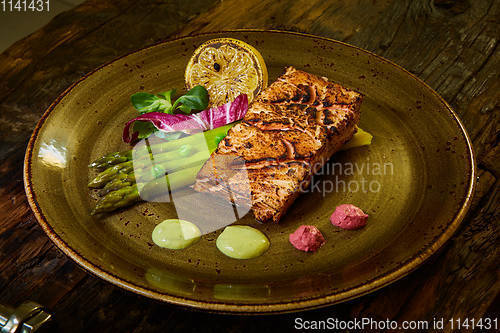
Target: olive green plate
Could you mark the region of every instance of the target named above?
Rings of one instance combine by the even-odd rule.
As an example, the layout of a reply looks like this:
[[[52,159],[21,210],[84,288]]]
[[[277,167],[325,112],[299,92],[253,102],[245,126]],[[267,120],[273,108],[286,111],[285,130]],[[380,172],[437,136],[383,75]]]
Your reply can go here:
[[[206,310],[239,313],[274,313],[309,309],[348,300],[378,289],[406,275],[439,249],[458,227],[470,204],[474,186],[475,165],[470,141],[462,125],[448,104],[427,85],[397,65],[366,51],[337,41],[296,33],[251,30],[212,33],[165,42],[129,54],[97,69],[70,87],[50,106],[38,124],[28,145],[25,162],[25,187],[30,204],[42,228],[60,249],[88,271],[123,288],[156,299]],[[89,214],[96,201],[90,197],[86,184],[93,175],[87,167],[90,161],[104,154],[128,147],[121,141],[123,123],[136,115],[129,101],[130,95],[141,90],[156,92],[183,87],[185,67],[194,49],[204,41],[217,37],[232,37],[246,41],[258,49],[267,62],[270,83],[289,65],[323,76],[359,91],[365,95],[360,126],[374,135],[373,145],[336,154],[331,163],[342,163],[343,174],[322,176],[322,182],[330,193],[323,195],[318,190],[301,196],[293,205],[279,225],[258,225],[249,213],[236,223],[257,227],[269,237],[271,246],[265,254],[255,259],[239,260],[228,258],[216,249],[215,240],[220,231],[203,236],[200,241],[188,249],[177,251],[162,249],[152,244],[151,231],[161,220],[177,217],[172,203],[142,203],[103,218],[93,217]],[[332,226],[328,218],[338,204],[354,203],[370,215],[367,226],[359,231],[346,231]],[[314,224],[321,230],[328,242],[316,253],[312,254],[296,250],[288,243],[288,235],[302,224]]]

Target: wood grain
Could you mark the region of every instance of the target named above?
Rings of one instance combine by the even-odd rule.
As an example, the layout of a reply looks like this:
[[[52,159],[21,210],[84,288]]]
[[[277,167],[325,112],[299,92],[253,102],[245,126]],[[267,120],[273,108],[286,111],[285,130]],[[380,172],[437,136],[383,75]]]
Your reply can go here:
[[[372,51],[396,62],[421,78],[443,96],[459,114],[473,140],[479,167],[478,187],[473,206],[459,231],[441,251],[415,272],[394,284],[365,297],[343,304],[300,314],[305,319],[368,317],[399,320],[469,317],[479,318],[485,314],[498,315],[499,270],[498,237],[500,215],[499,180],[499,56],[498,51],[500,0],[470,1],[466,0],[372,1],[270,0],[196,1],[171,1],[93,0],[59,15],[45,27],[15,44],[0,55],[0,199],[0,302],[15,306],[28,298],[43,303],[56,314],[50,331],[73,332],[127,331],[140,332],[169,331],[258,331],[293,330],[293,321],[297,314],[252,318],[193,313],[171,305],[158,303],[121,290],[84,272],[56,249],[40,229],[28,207],[22,184],[22,161],[27,141],[41,114],[60,92],[86,72],[120,55],[161,40],[200,32],[239,28],[262,28],[300,31],[341,40]]]

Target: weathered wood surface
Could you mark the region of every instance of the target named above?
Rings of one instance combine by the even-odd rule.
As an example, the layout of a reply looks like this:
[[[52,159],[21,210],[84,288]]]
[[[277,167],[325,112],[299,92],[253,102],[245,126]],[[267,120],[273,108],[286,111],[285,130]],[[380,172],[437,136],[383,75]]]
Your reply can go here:
[[[309,319],[368,317],[399,320],[467,318],[498,315],[499,270],[498,239],[500,207],[499,182],[500,171],[499,142],[500,53],[496,50],[499,36],[500,0],[392,0],[336,1],[314,0],[204,0],[182,1],[90,0],[72,10],[59,15],[45,27],[13,45],[0,56],[0,303],[16,305],[27,299],[35,300],[49,307],[56,315],[51,331],[72,332],[130,331],[137,332],[173,331],[268,331],[293,328],[293,319],[298,316]],[[28,138],[43,111],[61,91],[86,72],[120,55],[163,39],[200,32],[249,27],[301,31],[344,41],[372,51],[394,61],[419,76],[440,93],[458,112],[473,140],[479,166],[478,187],[473,206],[459,231],[442,250],[418,270],[402,280],[375,293],[347,303],[305,313],[255,318],[213,315],[186,311],[178,307],[159,303],[121,290],[86,273],[55,248],[36,223],[25,198],[22,179],[22,161]]]

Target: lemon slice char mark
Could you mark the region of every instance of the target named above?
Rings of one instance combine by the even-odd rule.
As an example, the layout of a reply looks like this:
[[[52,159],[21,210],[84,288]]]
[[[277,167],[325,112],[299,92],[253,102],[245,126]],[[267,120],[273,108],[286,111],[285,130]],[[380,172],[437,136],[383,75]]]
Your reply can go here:
[[[197,85],[203,85],[209,92],[209,106],[218,106],[234,100],[237,96],[243,93],[247,94],[250,103],[263,88],[267,87],[268,75],[266,66],[261,54],[252,46],[240,40],[229,38],[219,38],[210,40],[204,43],[197,48],[191,58],[186,68],[185,77],[186,85],[188,90]]]

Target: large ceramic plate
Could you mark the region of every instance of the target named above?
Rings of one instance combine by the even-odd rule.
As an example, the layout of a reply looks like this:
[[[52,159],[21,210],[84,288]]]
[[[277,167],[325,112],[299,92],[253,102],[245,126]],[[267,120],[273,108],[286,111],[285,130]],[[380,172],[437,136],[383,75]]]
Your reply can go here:
[[[25,163],[25,185],[29,201],[42,228],[59,248],[88,271],[118,286],[155,299],[213,311],[252,313],[274,313],[313,308],[352,299],[391,283],[412,271],[446,242],[457,228],[469,207],[474,186],[475,165],[470,141],[460,121],[447,103],[427,85],[397,65],[364,50],[332,40],[302,34],[274,31],[230,31],[183,38],[158,44],[122,57],[97,69],[67,89],[48,109],[38,124],[29,143]],[[236,223],[255,226],[269,237],[272,246],[264,255],[252,260],[236,260],[225,256],[216,249],[215,240],[220,231],[203,236],[200,242],[185,250],[173,251],[153,246],[151,236],[154,226],[162,220],[177,217],[172,203],[143,203],[103,218],[93,217],[89,214],[94,204],[86,185],[91,176],[87,167],[90,161],[106,153],[127,148],[121,141],[122,125],[136,114],[129,102],[130,95],[142,89],[152,92],[183,87],[185,67],[194,49],[204,41],[217,37],[234,37],[248,42],[261,52],[267,64],[270,83],[289,65],[323,76],[363,93],[361,127],[374,135],[373,145],[335,154],[330,164],[342,165],[343,172],[322,176],[321,181],[337,186],[323,194],[317,190],[300,197],[279,224],[258,225],[250,212]],[[370,215],[368,226],[361,230],[347,231],[334,228],[329,221],[330,214],[340,203],[354,203]],[[323,233],[328,241],[315,255],[298,251],[289,244],[287,236],[302,224],[315,224]]]

